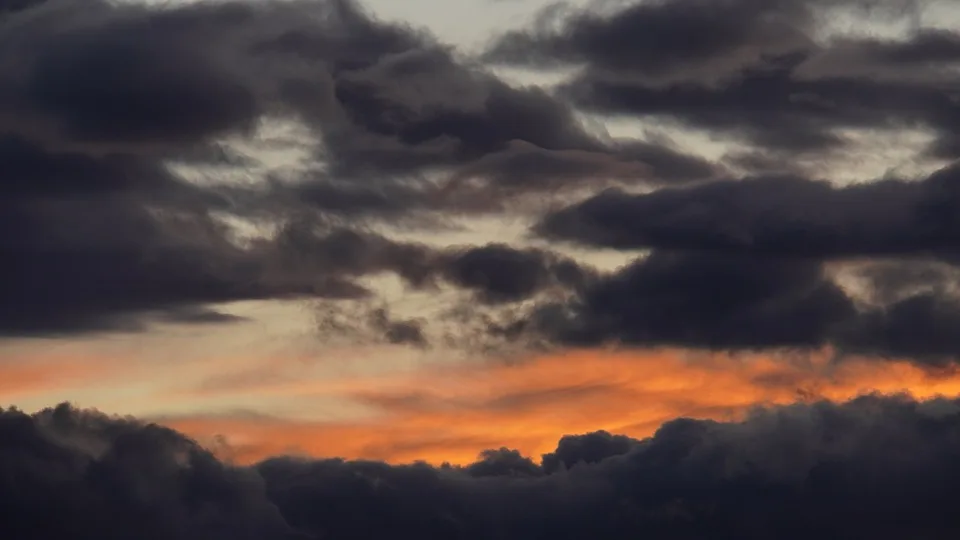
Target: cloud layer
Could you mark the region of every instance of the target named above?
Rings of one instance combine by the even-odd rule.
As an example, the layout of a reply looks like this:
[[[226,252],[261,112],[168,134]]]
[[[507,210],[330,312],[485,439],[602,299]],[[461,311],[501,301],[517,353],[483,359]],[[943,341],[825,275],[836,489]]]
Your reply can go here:
[[[507,449],[491,450],[467,467],[393,466],[378,462],[273,458],[248,468],[226,465],[176,431],[61,405],[30,416],[11,409],[0,414],[1,499],[10,511],[0,531],[10,539],[45,537],[108,538],[147,534],[156,539],[227,538],[379,538],[385,536],[448,538],[633,538],[644,533],[666,538],[790,538],[863,536],[880,539],[949,537],[960,530],[955,511],[960,403],[946,399],[918,403],[908,398],[871,396],[840,405],[823,402],[756,411],[742,423],[722,423],[681,419],[666,423],[650,439],[636,440],[600,432],[566,437],[539,463]]]
[[[50,0],[12,4],[0,16],[0,164],[4,172],[0,253],[13,263],[0,289],[0,333],[10,337],[143,330],[155,322],[224,323],[235,319],[217,306],[239,300],[304,299],[377,303],[367,278],[392,273],[416,291],[459,289],[448,309],[481,304],[485,312],[464,323],[494,340],[554,345],[610,342],[732,349],[836,347],[844,351],[949,362],[959,353],[953,330],[960,318],[951,271],[905,274],[891,283],[889,267],[954,266],[957,168],[944,162],[955,145],[957,32],[918,27],[898,37],[861,37],[830,23],[847,17],[889,22],[919,5],[895,1],[787,0],[773,2],[676,0],[545,10],[531,26],[502,34],[480,58],[470,58],[418,28],[378,21],[352,1],[196,2],[163,6]],[[926,132],[931,142],[910,160],[943,169],[921,178],[893,177],[846,186],[802,164],[856,153],[865,132],[877,136],[907,129]],[[532,221],[539,248],[491,239],[488,245],[437,247],[395,238],[395,231],[436,230],[459,218],[509,216]],[[678,137],[693,134],[728,137],[727,153],[718,160],[702,157],[661,134],[642,138],[613,137],[581,117],[584,111],[659,123]],[[560,253],[570,241],[588,249],[653,250],[626,268],[606,274]],[[485,65],[490,62],[533,69],[578,68],[556,88],[508,84]],[[422,321],[370,310],[374,329],[391,342],[430,345]],[[858,291],[841,284],[836,273],[853,264],[866,266]],[[265,126],[298,126],[301,134],[264,139]],[[264,157],[272,149],[298,153],[298,159]]]

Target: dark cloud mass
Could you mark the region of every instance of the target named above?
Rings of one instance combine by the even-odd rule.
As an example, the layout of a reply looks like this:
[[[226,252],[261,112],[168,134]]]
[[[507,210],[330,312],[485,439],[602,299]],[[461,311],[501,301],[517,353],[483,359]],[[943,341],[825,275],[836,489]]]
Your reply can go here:
[[[855,314],[854,305],[841,289],[826,277],[819,263],[773,259],[661,252],[655,253],[593,284],[574,299],[565,303],[542,305],[529,322],[538,329],[564,342],[586,344],[615,341],[646,345],[674,345],[724,349],[779,347],[817,347],[826,344],[831,327]]]
[[[508,196],[582,186],[584,182],[689,181],[710,177],[716,170],[708,162],[666,146],[641,142],[623,143],[590,133],[577,119],[573,108],[543,89],[512,87],[417,29],[375,21],[359,6],[347,0],[276,2],[195,2],[169,5],[66,0],[4,3],[0,23],[0,157],[3,196],[0,250],[8,269],[0,289],[0,333],[49,335],[81,331],[138,329],[151,320],[226,321],[202,306],[238,300],[305,297],[358,298],[369,293],[351,280],[373,272],[397,272],[412,284],[422,280],[421,251],[347,230],[369,219],[398,220],[415,213],[494,212]],[[313,165],[296,186],[271,181],[256,187],[187,182],[166,165],[172,162],[245,168],[251,162],[217,150],[223,137],[249,136],[263,122],[301,122],[317,140]],[[218,217],[230,215],[277,221],[283,233],[275,239],[240,247]],[[473,289],[486,287],[477,276],[461,265],[450,279]],[[489,285],[514,296],[532,291],[540,280],[517,287],[503,281]],[[292,229],[312,231],[298,238]]]
[[[142,330],[154,322],[206,324],[236,321],[221,305],[242,300],[319,298],[359,303],[367,325],[386,342],[428,346],[432,321],[413,315],[389,315],[367,278],[389,273],[420,294],[460,289],[444,313],[471,314],[496,339],[566,345],[618,344],[733,349],[836,347],[840,351],[945,362],[960,355],[953,329],[960,320],[957,278],[914,272],[909,290],[869,270],[854,287],[838,278],[854,264],[870,268],[958,264],[958,170],[955,163],[919,179],[894,177],[848,185],[803,174],[798,162],[852,151],[850,130],[924,130],[932,140],[916,164],[947,160],[956,146],[958,34],[953,28],[915,28],[898,36],[849,32],[844,20],[895,22],[919,3],[890,0],[662,0],[546,9],[532,25],[496,37],[482,58],[471,57],[418,28],[379,20],[348,0],[269,2],[230,1],[153,4],[50,0],[3,3],[0,26],[0,254],[7,265],[0,286],[0,334],[11,336]],[[393,232],[445,226],[463,217],[518,215],[535,221],[537,240],[653,253],[606,274],[549,246],[513,246],[496,237],[476,246],[438,246],[396,239]],[[510,84],[483,62],[534,68],[578,67],[559,87]],[[303,136],[281,136],[279,145],[305,154],[279,172],[231,140],[266,151],[266,125],[295,127]],[[643,138],[615,137],[583,118],[585,110],[636,119],[642,133],[655,118],[663,127]],[[689,152],[674,142],[677,127],[724,140],[730,151],[718,162]],[[237,222],[258,232],[241,240]]]
[[[960,210],[960,168],[951,165],[920,181],[886,180],[836,187],[827,182],[792,176],[759,177],[714,182],[687,189],[664,189],[641,195],[632,195],[619,191],[607,191],[580,203],[548,215],[537,228],[545,236],[596,245],[624,248],[685,249],[791,257],[827,259],[867,256],[905,256],[936,255],[951,258],[960,244],[960,231],[954,217]]]
[[[960,403],[944,399],[918,403],[907,398],[869,396],[843,404],[818,403],[755,411],[741,424],[680,419],[665,423],[651,439],[635,440],[603,433],[564,437],[555,453],[544,456],[542,466],[510,449],[490,450],[469,466],[390,465],[378,462],[273,458],[251,467],[231,467],[172,430],[63,406],[28,415],[10,409],[0,414],[0,497],[7,512],[0,525],[3,538],[127,538],[133,536],[177,540],[198,538],[308,539],[434,538],[438,539],[617,538],[783,539],[830,538],[952,538],[960,531],[955,484],[960,481]]]
[[[904,38],[822,36],[830,21],[899,20],[927,3],[895,0],[721,0],[658,0],[650,2],[632,2],[617,10],[548,10],[536,28],[506,34],[486,53],[489,60],[522,66],[577,65],[584,69],[565,86],[565,94],[579,105],[600,112],[677,121],[687,126],[736,137],[764,149],[795,152],[826,151],[848,143],[839,128],[898,129],[923,126],[940,135],[930,152],[943,157],[958,157],[953,152],[959,108],[953,96],[958,80],[954,67],[957,60],[955,31],[921,29]]]
[[[811,352],[830,346],[841,356],[855,355],[912,360],[926,364],[944,366],[960,360],[956,328],[960,321],[960,305],[955,276],[932,273],[897,277],[862,274],[869,299],[863,300],[838,284],[816,259],[688,251],[655,251],[617,271],[596,277],[565,300],[541,302],[525,313],[515,315],[510,323],[491,329],[491,333],[503,333],[503,326],[510,328],[509,339],[559,344],[569,346],[621,345],[649,348],[672,346],[719,351],[791,349]],[[893,265],[903,273],[912,263],[897,263]]]

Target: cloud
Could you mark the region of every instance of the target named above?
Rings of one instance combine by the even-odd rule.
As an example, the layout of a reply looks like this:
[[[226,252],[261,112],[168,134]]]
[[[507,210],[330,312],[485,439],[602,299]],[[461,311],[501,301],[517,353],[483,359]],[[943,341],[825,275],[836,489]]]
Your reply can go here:
[[[228,467],[187,439],[172,430],[74,409],[64,405],[32,416],[8,409],[0,417],[5,482],[0,483],[0,497],[16,517],[3,523],[3,535],[10,538],[55,537],[96,538],[142,534],[147,528],[153,537],[165,539],[234,538],[296,538],[275,505],[264,496],[263,479],[253,471]],[[57,519],[50,519],[50,512],[56,512]]]
[[[844,148],[850,141],[840,129],[900,129],[921,126],[939,135],[929,150],[934,156],[953,158],[957,108],[950,89],[955,86],[956,31],[920,29],[902,38],[855,37],[831,27],[830,22],[853,16],[857,21],[892,20],[922,6],[917,2],[837,0],[728,1],[664,0],[624,4],[617,9],[547,10],[534,27],[504,34],[486,55],[491,61],[527,67],[574,66],[583,68],[564,86],[563,94],[578,105],[597,112],[676,122],[688,127],[738,139],[759,148],[788,154],[825,152]]]
[[[560,341],[583,344],[609,341],[648,346],[664,344],[710,348],[819,347],[829,343],[843,351],[892,357],[913,356],[920,360],[939,363],[955,360],[960,353],[952,328],[960,321],[955,272],[957,243],[953,216],[956,206],[957,167],[953,164],[918,180],[886,179],[843,186],[792,175],[749,177],[634,195],[612,189],[546,215],[533,229],[544,238],[618,249],[653,249],[650,255],[581,289],[578,298],[566,303],[545,303],[526,320],[517,322]],[[864,268],[858,287],[839,287],[835,270],[858,265]],[[834,269],[827,274],[825,263],[832,263]]]
[[[230,321],[213,305],[242,300],[300,298],[358,299],[372,294],[354,280],[368,273],[395,272],[415,282],[423,249],[397,245],[364,232],[372,218],[392,226],[416,214],[434,213],[439,221],[456,212],[497,212],[515,194],[543,194],[559,188],[615,180],[622,183],[688,181],[712,176],[716,169],[704,160],[652,142],[614,140],[586,129],[571,106],[540,87],[512,87],[419,29],[377,21],[352,1],[202,2],[167,5],[54,0],[6,4],[0,21],[0,161],[3,169],[0,256],[16,263],[0,288],[0,333],[12,336],[141,330],[156,321],[203,323]],[[264,178],[242,186],[207,175],[189,180],[170,164],[225,168],[228,174],[249,174],[260,162],[228,145],[237,137],[257,146],[256,130],[269,123],[301,125],[306,132],[307,165],[290,179]],[[282,231],[277,237],[242,246],[226,219]]]
[[[568,305],[542,308],[534,320],[546,332],[568,343],[592,344],[613,340],[650,345],[672,345],[726,349],[778,347],[818,347],[825,345],[830,327],[852,315],[854,308],[847,296],[825,276],[818,263],[721,255],[655,252],[649,256],[597,283]]]
[[[608,12],[573,10],[545,12],[535,28],[507,34],[486,56],[500,62],[586,64],[564,89],[510,85],[481,64],[419,29],[377,20],[353,2],[200,2],[164,6],[54,0],[19,4],[0,15],[0,165],[4,165],[0,256],[17,262],[0,288],[0,335],[13,336],[144,330],[156,322],[212,324],[236,321],[217,306],[241,300],[314,299],[357,302],[379,340],[425,346],[434,342],[432,324],[410,315],[384,319],[371,311],[380,298],[366,278],[393,273],[418,292],[460,289],[444,314],[471,312],[484,333],[509,341],[533,335],[538,345],[616,343],[734,349],[835,346],[844,351],[944,362],[958,353],[950,333],[959,312],[954,296],[922,291],[865,307],[827,273],[823,264],[863,257],[920,257],[954,262],[955,165],[919,181],[885,180],[844,187],[793,175],[734,178],[726,168],[662,140],[615,138],[583,122],[580,105],[595,108],[602,102],[581,97],[615,93],[624,102],[605,111],[674,117],[698,128],[744,133],[756,143],[745,151],[753,161],[776,161],[787,150],[824,149],[841,143],[837,128],[921,127],[938,131],[940,144],[951,141],[954,106],[946,92],[957,41],[949,30],[923,31],[899,40],[818,34],[823,17],[860,8],[841,0],[726,0],[722,5],[686,0],[633,4]],[[537,198],[567,199],[575,193],[595,195],[540,219],[541,239],[620,249],[654,249],[653,256],[607,276],[552,249],[495,244],[435,247],[392,238],[397,228],[521,210],[528,219]],[[260,130],[270,123],[302,128],[302,161],[281,175],[230,144],[238,139],[256,148]],[[206,166],[254,177],[247,183],[219,180]],[[468,348],[469,320],[450,341]],[[257,233],[240,239],[237,222]]]
[[[452,254],[443,271],[447,279],[463,288],[475,290],[482,301],[489,303],[513,302],[530,298],[540,291],[552,286],[573,289],[581,288],[594,278],[595,273],[572,260],[549,252],[535,249],[518,250],[503,244],[489,244],[484,246],[468,249]]]
[[[637,445],[638,440],[622,435],[613,435],[603,430],[581,435],[567,435],[561,438],[554,452],[543,455],[542,462],[543,471],[549,475],[582,464],[595,464],[611,457],[626,454]]]
[[[826,346],[834,347],[840,355],[868,354],[878,358],[909,358],[931,365],[947,365],[960,358],[960,346],[952,331],[960,320],[960,304],[953,277],[899,283],[866,283],[867,289],[877,293],[870,302],[861,301],[826,272],[824,265],[816,259],[762,256],[722,252],[657,250],[614,272],[603,275],[564,300],[543,300],[528,311],[509,315],[511,322],[490,328],[491,334],[503,334],[502,328],[512,329],[504,335],[505,339],[582,347],[604,345],[643,347],[674,346],[705,350],[816,350]]]
[[[603,430],[636,438],[650,436],[661,423],[678,416],[718,420],[739,419],[754,406],[824,399],[843,401],[871,391],[893,393],[908,391],[921,399],[960,393],[960,383],[954,370],[920,366],[903,359],[880,362],[865,356],[838,363],[829,349],[809,355],[779,353],[694,353],[683,348],[619,351],[586,350],[543,354],[511,363],[487,362],[430,366],[416,371],[325,378],[276,360],[234,374],[233,381],[219,377],[210,383],[187,385],[169,394],[157,394],[157,398],[199,404],[195,413],[153,419],[205,442],[221,436],[229,443],[229,457],[246,464],[279,453],[381,460],[397,463],[421,460],[469,465],[480,449],[508,447],[529,456],[554,453],[545,466],[553,470],[621,452],[622,439],[600,437],[556,443],[565,434]],[[327,406],[333,401],[352,415],[342,420],[313,418],[202,412],[203,403],[289,403],[304,411]]]
[[[759,2],[751,0],[716,2],[682,0],[633,3],[614,13],[605,13],[592,7],[581,11],[546,9],[534,29],[511,32],[502,37],[487,54],[488,59],[534,67],[551,62],[585,64],[592,69],[668,83],[690,78],[705,82],[734,73],[760,60],[762,54],[772,52],[786,53],[806,47],[811,42],[803,30],[812,23],[810,7],[820,2],[787,1]]]
[[[719,181],[688,188],[664,189],[637,196],[620,191],[608,191],[546,216],[536,229],[549,238],[566,239],[587,244],[623,248],[684,249],[819,259],[936,255],[952,258],[957,247],[955,227],[950,217],[959,205],[960,168],[952,164],[921,180],[888,179],[842,186],[796,176],[768,176]]]
[[[274,458],[250,467],[227,466],[179,434],[168,429],[61,406],[32,415],[10,410],[0,416],[4,460],[0,465],[18,481],[0,483],[0,495],[12,512],[2,527],[5,538],[68,535],[79,538],[134,534],[148,526],[154,538],[377,538],[386,534],[440,538],[522,538],[547,536],[628,538],[650,533],[665,538],[703,537],[804,538],[810,535],[841,536],[861,534],[884,540],[919,534],[945,538],[958,530],[951,485],[959,479],[955,462],[959,403],[942,398],[921,403],[905,397],[865,396],[843,404],[824,402],[756,410],[740,422],[724,423],[679,418],[666,423],[649,439],[631,441],[629,450],[548,473],[518,453],[505,449],[483,453],[479,461],[467,467],[393,466],[381,462]]]

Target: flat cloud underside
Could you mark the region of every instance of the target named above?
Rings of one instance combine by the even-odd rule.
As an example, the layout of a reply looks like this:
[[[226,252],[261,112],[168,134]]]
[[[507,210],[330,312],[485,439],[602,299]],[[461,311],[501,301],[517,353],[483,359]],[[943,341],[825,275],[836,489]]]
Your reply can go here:
[[[61,406],[30,415],[11,410],[0,413],[0,499],[7,513],[0,526],[3,538],[122,538],[146,534],[155,539],[381,538],[387,536],[445,539],[524,538],[704,538],[803,539],[812,537],[927,538],[948,538],[960,532],[955,485],[960,479],[960,403],[946,399],[918,403],[907,398],[872,396],[842,404],[816,403],[756,411],[741,424],[679,419],[664,424],[651,439],[637,440],[602,432],[566,437],[539,463],[507,448],[483,452],[476,463],[465,466],[393,465],[377,462],[272,458],[248,468],[227,465],[173,430]]]
[[[502,35],[478,62],[416,28],[380,22],[349,0],[274,2],[203,2],[165,6],[51,0],[4,3],[0,18],[0,257],[9,262],[0,285],[0,334],[8,337],[144,330],[153,322],[213,324],[238,320],[217,306],[241,300],[321,299],[374,305],[377,295],[363,280],[388,272],[419,293],[457,288],[450,310],[471,311],[489,338],[561,346],[607,343],[646,347],[666,344],[710,349],[819,348],[944,363],[960,355],[954,330],[960,318],[953,271],[907,274],[906,268],[955,267],[957,168],[952,165],[922,179],[887,179],[845,187],[801,176],[793,159],[850,150],[843,129],[921,129],[934,137],[920,162],[954,157],[960,108],[953,97],[960,39],[952,29],[922,30],[897,39],[818,34],[829,17],[902,15],[907,4],[892,1],[792,0],[661,0],[598,10],[556,9],[544,13],[534,27]],[[536,220],[537,240],[653,252],[625,268],[603,274],[543,243],[537,249],[501,244],[435,247],[390,238],[393,227],[441,226],[454,219],[519,213]],[[657,135],[645,139],[615,138],[580,121],[583,108],[642,120],[656,117],[694,132],[725,136],[747,149],[737,162],[713,163]],[[555,89],[508,84],[482,65],[482,60],[538,68],[580,66],[574,76]],[[429,346],[431,320],[397,317],[370,307],[367,326],[388,342]],[[300,150],[307,156],[282,178],[261,171],[267,160],[226,147],[233,139]],[[844,288],[831,272],[851,264],[869,267],[860,293]],[[303,127],[304,137],[269,143],[257,138],[268,123]],[[229,220],[266,225],[277,234],[239,243]],[[795,173],[738,178],[736,170],[754,167]],[[239,183],[201,174],[210,167],[256,181]],[[172,162],[200,169],[200,181],[179,174]],[[547,216],[530,216],[531,209],[548,206]]]

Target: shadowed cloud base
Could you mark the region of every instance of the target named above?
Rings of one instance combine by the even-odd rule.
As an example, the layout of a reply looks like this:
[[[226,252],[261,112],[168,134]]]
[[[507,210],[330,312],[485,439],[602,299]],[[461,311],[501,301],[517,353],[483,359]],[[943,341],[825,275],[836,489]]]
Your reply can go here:
[[[381,538],[385,536],[434,539],[631,538],[647,534],[669,539],[779,538],[950,538],[960,527],[951,496],[960,477],[960,402],[942,399],[918,403],[906,397],[867,396],[840,405],[823,402],[752,411],[742,422],[728,423],[682,419],[666,422],[651,438],[639,440],[599,433],[564,438],[541,465],[507,448],[486,452],[468,467],[392,466],[381,462],[272,458],[249,467],[228,466],[173,430],[60,406],[31,416],[15,411],[0,412],[0,500],[7,512],[3,525],[4,538],[122,538],[144,534],[153,539]]]

